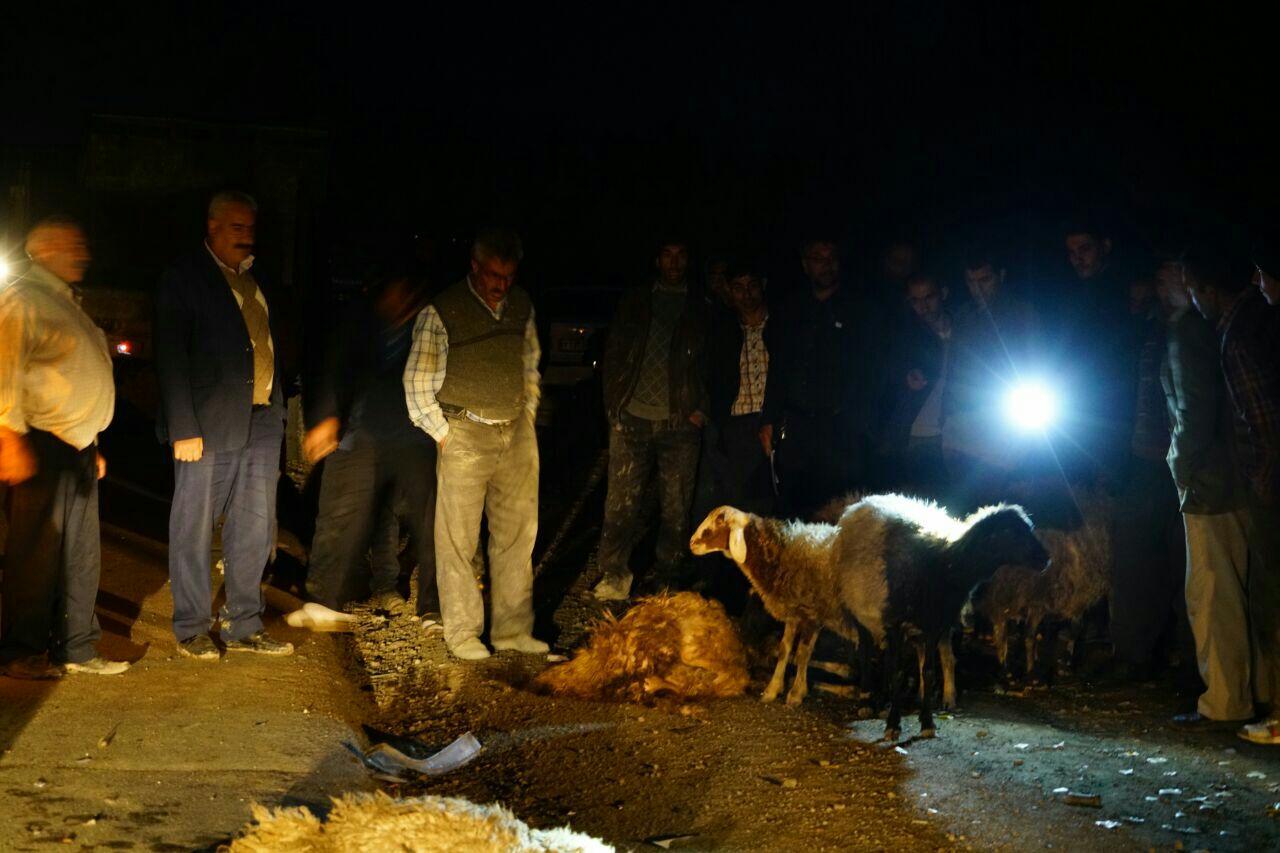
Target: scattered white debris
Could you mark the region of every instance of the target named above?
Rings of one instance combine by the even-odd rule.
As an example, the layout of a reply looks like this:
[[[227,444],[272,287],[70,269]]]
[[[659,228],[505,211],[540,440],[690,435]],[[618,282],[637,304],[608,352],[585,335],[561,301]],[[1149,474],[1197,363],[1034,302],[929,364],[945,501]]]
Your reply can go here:
[[[1121,822],[1113,820],[1100,820],[1095,821],[1095,825],[1104,829],[1113,830],[1122,826]]]
[[[1168,759],[1164,757],[1157,756],[1155,757],[1150,757],[1146,759],[1147,763],[1153,764],[1154,765],[1167,763]]]

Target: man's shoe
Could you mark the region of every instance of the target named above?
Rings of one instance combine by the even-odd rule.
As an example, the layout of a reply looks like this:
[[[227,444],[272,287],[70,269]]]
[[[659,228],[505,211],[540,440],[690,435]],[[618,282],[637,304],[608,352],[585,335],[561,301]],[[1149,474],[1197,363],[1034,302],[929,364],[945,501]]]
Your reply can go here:
[[[606,601],[619,601],[628,599],[629,597],[632,579],[629,575],[623,578],[611,578],[606,576],[593,588],[593,595],[597,600]]]
[[[1197,711],[1187,713],[1177,714],[1172,717],[1172,723],[1181,728],[1203,730],[1207,731],[1228,729],[1239,726],[1240,721],[1221,720],[1205,717]]]
[[[1273,717],[1253,724],[1246,724],[1237,731],[1237,735],[1241,738],[1254,743],[1271,745],[1280,744],[1280,718]]]
[[[545,654],[549,652],[549,645],[529,635],[526,635],[508,639],[492,641],[493,648],[498,651],[510,650],[526,654]]]
[[[215,661],[220,658],[220,652],[208,634],[199,634],[178,643],[178,653],[185,657],[200,660]]]
[[[423,614],[418,617],[420,623],[425,632],[429,634],[442,633],[443,629],[442,617],[440,613],[435,611],[431,611]]]
[[[291,643],[280,642],[272,638],[264,631],[260,631],[239,640],[230,640],[226,642],[226,651],[247,652],[271,656],[287,656],[293,654],[294,648]]]
[[[315,602],[307,602],[299,609],[286,614],[285,621],[291,627],[308,629],[314,631],[328,632],[351,631],[353,624],[358,621],[356,616],[343,612],[334,610]]]
[[[77,663],[69,661],[62,666],[66,673],[74,673],[104,675],[118,675],[127,671],[130,667],[129,662],[119,661],[110,661],[97,656],[87,661]]]
[[[482,660],[490,657],[490,652],[478,638],[471,637],[454,647],[450,647],[450,652],[456,657],[461,660],[471,661]]]
[[[63,674],[62,669],[49,663],[44,655],[15,658],[3,667],[3,674],[12,678],[24,680],[55,680],[61,678]]]

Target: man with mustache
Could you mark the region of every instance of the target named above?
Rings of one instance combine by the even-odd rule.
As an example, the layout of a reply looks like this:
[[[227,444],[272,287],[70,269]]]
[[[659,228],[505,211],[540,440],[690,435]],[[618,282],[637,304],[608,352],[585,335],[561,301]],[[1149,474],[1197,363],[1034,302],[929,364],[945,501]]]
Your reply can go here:
[[[111,360],[104,334],[80,307],[76,285],[82,281],[91,256],[81,227],[69,219],[54,216],[35,225],[25,244],[32,262],[28,270],[12,283],[0,282],[0,483],[10,487],[7,563],[3,578],[0,653],[6,660],[4,674],[18,678],[56,678],[65,673],[118,674],[128,670],[128,663],[103,660],[94,650],[101,633],[94,611],[101,565],[97,482],[105,473],[105,462],[97,450],[97,436],[111,422],[115,399]]]
[[[217,660],[221,652],[209,633],[213,625],[210,563],[212,527],[221,516],[226,599],[220,615],[221,639],[227,650],[272,655],[291,655],[292,645],[274,640],[263,629],[264,604],[260,583],[273,543],[280,452],[285,416],[277,315],[252,266],[257,205],[250,195],[231,191],[215,194],[208,207],[206,244],[167,270],[160,281],[155,302],[155,353],[162,403],[157,429],[160,440],[171,444],[175,463],[175,490],[169,525],[169,564],[174,606],[173,626],[180,655],[201,660]]]

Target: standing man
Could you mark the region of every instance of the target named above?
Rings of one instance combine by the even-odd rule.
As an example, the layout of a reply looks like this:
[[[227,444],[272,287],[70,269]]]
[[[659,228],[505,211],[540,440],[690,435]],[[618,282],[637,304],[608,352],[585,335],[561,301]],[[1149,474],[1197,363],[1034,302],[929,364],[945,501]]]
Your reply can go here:
[[[1253,717],[1247,584],[1249,567],[1243,491],[1233,451],[1233,410],[1219,363],[1219,342],[1212,325],[1189,305],[1184,269],[1180,263],[1163,265],[1157,277],[1159,300],[1173,309],[1161,379],[1171,428],[1167,463],[1179,496],[1186,542],[1185,596],[1199,672],[1205,686],[1194,711],[1175,716],[1175,723],[1193,725],[1225,721],[1247,721]],[[1167,266],[1175,266],[1177,281],[1169,280]]]
[[[657,570],[651,581],[675,585],[687,553],[691,505],[698,459],[699,433],[708,410],[704,353],[706,326],[703,302],[688,284],[688,245],[682,240],[670,239],[660,243],[655,261],[657,279],[650,285],[633,289],[623,297],[610,326],[603,371],[604,403],[611,428],[607,496],[597,561],[604,575],[593,591],[600,600],[625,600],[630,594],[632,581],[629,560],[641,526],[642,495],[655,463],[660,491],[661,516],[654,561]]]
[[[252,272],[257,204],[247,193],[220,192],[208,203],[206,243],[166,271],[159,282],[155,305],[155,353],[162,403],[157,429],[160,440],[171,444],[175,463],[175,490],[169,522],[169,566],[174,605],[173,627],[180,655],[201,660],[218,660],[220,652],[210,635],[213,621],[210,561],[213,526],[221,516],[227,602],[220,613],[221,638],[227,650],[273,655],[291,655],[293,646],[271,638],[263,629],[264,602],[260,584],[275,534],[276,492],[285,413],[277,314],[271,310],[271,294]]]
[[[115,396],[111,361],[104,334],[80,308],[74,286],[81,282],[91,259],[82,229],[70,219],[55,216],[38,223],[27,236],[26,251],[33,262],[25,274],[7,286],[0,282],[0,482],[10,486],[10,518],[3,586],[2,643],[6,674],[18,678],[58,678],[63,672],[114,675],[128,670],[128,663],[103,660],[94,650],[101,633],[94,611],[101,566],[97,481],[105,474],[105,462],[96,449],[98,435],[112,420]]]
[[[526,291],[513,283],[524,252],[519,236],[507,229],[482,230],[472,245],[471,274],[443,291],[418,315],[403,379],[410,419],[437,443],[436,561],[445,640],[450,651],[461,660],[482,660],[491,654],[480,639],[485,620],[483,599],[473,570],[482,516],[488,520],[492,625],[490,635],[493,648],[532,654],[546,653],[550,647],[533,637],[532,553],[537,531],[539,459],[533,420],[540,400],[539,347],[532,303]]]

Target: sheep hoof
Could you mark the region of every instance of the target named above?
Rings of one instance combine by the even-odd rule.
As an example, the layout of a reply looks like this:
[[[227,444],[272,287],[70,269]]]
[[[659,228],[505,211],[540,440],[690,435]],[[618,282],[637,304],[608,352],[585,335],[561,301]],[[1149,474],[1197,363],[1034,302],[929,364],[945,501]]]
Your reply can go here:
[[[804,694],[789,693],[786,700],[786,704],[789,706],[796,706],[801,704],[804,698]]]
[[[777,696],[777,692],[770,692],[766,691],[761,697],[761,701],[765,703],[770,703],[776,700]]]
[[[890,742],[897,742],[900,738],[901,733],[899,729],[895,729],[887,728],[884,737],[885,741]]]
[[[933,739],[936,735],[936,728],[931,727],[929,728],[922,728],[919,737],[922,739]]]

